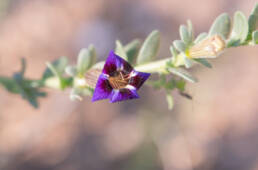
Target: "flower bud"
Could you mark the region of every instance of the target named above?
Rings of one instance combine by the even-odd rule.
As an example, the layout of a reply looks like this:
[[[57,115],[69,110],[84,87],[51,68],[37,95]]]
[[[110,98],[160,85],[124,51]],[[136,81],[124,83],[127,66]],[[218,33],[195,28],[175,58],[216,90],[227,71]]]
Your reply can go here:
[[[216,57],[224,50],[225,46],[225,41],[219,35],[216,35],[209,37],[206,39],[195,45],[189,49],[189,58],[214,58]]]
[[[85,85],[89,87],[94,89],[98,80],[98,78],[100,75],[102,71],[101,69],[96,69],[95,68],[88,70],[85,74]]]

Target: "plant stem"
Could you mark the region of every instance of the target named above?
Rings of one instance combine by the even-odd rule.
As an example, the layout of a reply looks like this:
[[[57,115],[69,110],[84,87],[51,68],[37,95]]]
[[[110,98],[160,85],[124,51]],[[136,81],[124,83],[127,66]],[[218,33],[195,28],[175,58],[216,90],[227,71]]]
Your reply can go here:
[[[145,64],[140,65],[135,67],[135,70],[143,72],[155,73],[166,72],[166,68],[165,70],[167,62],[170,61],[171,58],[166,58],[164,59],[163,59],[155,61]]]

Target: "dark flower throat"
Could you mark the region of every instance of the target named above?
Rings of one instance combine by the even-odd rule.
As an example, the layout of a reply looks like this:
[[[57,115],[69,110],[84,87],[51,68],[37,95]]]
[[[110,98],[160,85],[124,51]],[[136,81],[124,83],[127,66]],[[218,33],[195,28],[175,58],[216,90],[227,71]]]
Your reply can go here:
[[[108,80],[110,84],[113,89],[121,89],[126,87],[126,85],[128,85],[130,79],[129,74],[127,74],[122,71],[117,71],[114,75],[109,77]]]

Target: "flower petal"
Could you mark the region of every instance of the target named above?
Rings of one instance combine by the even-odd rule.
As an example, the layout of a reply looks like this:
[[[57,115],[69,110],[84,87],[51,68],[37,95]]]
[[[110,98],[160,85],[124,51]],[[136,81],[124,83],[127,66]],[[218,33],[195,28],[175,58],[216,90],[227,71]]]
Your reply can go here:
[[[131,65],[126,61],[117,55],[112,51],[111,51],[106,61],[103,69],[103,73],[107,74],[111,76],[113,76],[116,72],[118,70],[122,70],[128,73],[130,73],[133,69]]]
[[[114,89],[110,95],[110,103],[113,103],[125,100],[134,99],[139,98],[139,94],[138,96],[137,92],[135,88],[122,88],[124,89],[116,90]]]
[[[92,101],[92,102],[103,99],[107,99],[111,93],[112,92],[112,88],[109,83],[108,80],[108,79],[106,75],[102,73],[99,77],[93,94]]]
[[[149,77],[151,74],[149,73],[140,72],[134,71],[132,76],[129,81],[129,84],[133,86],[138,90]]]

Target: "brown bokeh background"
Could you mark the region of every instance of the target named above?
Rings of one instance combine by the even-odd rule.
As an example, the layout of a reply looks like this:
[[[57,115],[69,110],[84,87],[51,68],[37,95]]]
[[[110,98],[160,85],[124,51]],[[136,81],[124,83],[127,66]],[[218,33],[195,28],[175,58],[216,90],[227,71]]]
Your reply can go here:
[[[69,91],[46,90],[48,94],[47,98],[40,99],[40,109],[34,109],[18,95],[10,94],[0,87],[0,170],[133,170],[258,170],[258,164],[258,99],[258,55],[258,47],[240,47],[227,50],[223,55],[212,61],[213,69],[208,69],[201,66],[196,67],[190,71],[199,78],[199,82],[195,84],[187,84],[187,91],[195,98],[190,101],[179,96],[175,93],[175,107],[173,111],[168,111],[163,91],[156,91],[147,87],[140,90],[141,99],[115,104],[110,104],[106,101],[91,103],[90,98],[86,97],[82,102],[73,102],[69,100]],[[193,22],[196,34],[207,31],[215,18],[223,12],[227,12],[232,16],[235,10],[242,10],[247,17],[257,0],[255,0],[124,0],[0,0],[0,75],[10,76],[20,68],[20,58],[25,57],[28,62],[26,77],[39,79],[46,66],[46,61],[51,61],[61,56],[68,56],[71,63],[75,63],[78,51],[92,43],[96,46],[99,60],[104,59],[110,50],[114,48],[115,39],[120,39],[124,44],[135,38],[144,38],[154,29],[159,29],[161,33],[161,46],[159,54],[159,58],[169,57],[169,46],[173,40],[179,38],[178,27],[189,19]]]

